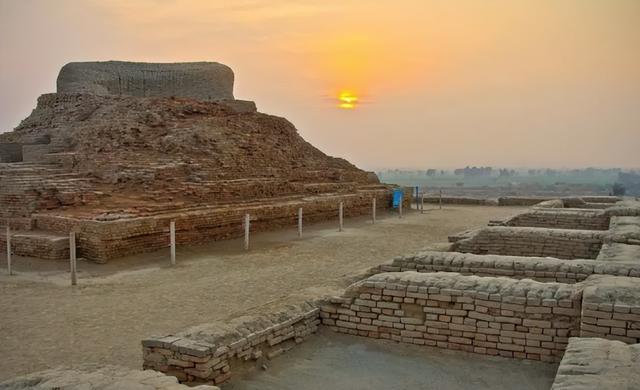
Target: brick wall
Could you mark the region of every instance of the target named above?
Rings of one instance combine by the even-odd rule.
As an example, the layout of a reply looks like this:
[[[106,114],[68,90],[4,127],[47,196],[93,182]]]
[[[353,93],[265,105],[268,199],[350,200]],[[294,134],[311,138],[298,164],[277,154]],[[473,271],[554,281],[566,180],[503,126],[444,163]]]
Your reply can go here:
[[[580,337],[599,337],[616,340],[634,344],[640,342],[640,279],[606,276],[596,276],[589,279],[585,284],[582,312]]]
[[[367,337],[389,339],[409,343],[499,356],[548,361],[560,361],[569,336],[576,336],[579,330],[580,303],[581,295],[577,286],[557,283],[542,283],[529,280],[468,276],[451,273],[428,274],[413,272],[376,274],[350,287],[345,296],[321,307],[322,323],[339,332]]]
[[[272,359],[293,347],[317,331],[319,323],[319,309],[309,304],[305,304],[266,316],[242,317],[230,321],[206,324],[181,333],[175,336],[151,337],[142,341],[144,366],[177,377],[179,381],[193,384],[200,383],[210,383],[219,384],[228,380],[234,371],[259,366],[266,360]]]
[[[19,143],[0,143],[0,163],[22,162],[22,145]]]
[[[11,231],[11,252],[15,255],[33,257],[49,260],[58,260],[69,259],[69,238],[66,236],[50,235],[42,233],[26,232],[21,232]],[[6,250],[6,229],[0,229],[0,250]]]
[[[640,245],[640,217],[636,216],[613,216],[610,223],[611,241],[621,243],[636,245]]]
[[[38,228],[63,233],[69,232],[73,227],[78,229],[78,255],[97,262],[105,262],[112,258],[160,249],[169,246],[168,228],[171,220],[176,220],[176,243],[181,244],[195,244],[240,237],[244,234],[242,222],[246,212],[252,216],[251,231],[255,232],[297,226],[297,216],[298,208],[303,207],[304,224],[338,219],[338,202],[343,201],[345,217],[371,214],[372,198],[376,197],[378,210],[384,210],[390,206],[391,198],[390,192],[385,190],[377,191],[360,191],[356,194],[311,197],[277,203],[236,205],[224,207],[205,207],[154,216],[118,219],[111,221],[82,220],[54,215],[38,214],[34,216]],[[410,198],[405,195],[405,203]]]
[[[498,197],[498,204],[501,206],[533,206],[545,201],[552,200],[552,197]]]
[[[513,227],[491,226],[477,230],[475,234],[469,238],[457,241],[453,246],[453,251],[481,254],[490,254],[520,256],[554,257],[564,259],[595,259],[598,255],[606,233],[601,231],[523,227]]]
[[[492,205],[487,199],[479,198],[466,197],[454,196],[443,196],[441,199],[439,196],[424,196],[424,203],[440,203],[440,198],[443,204],[457,204],[480,205]]]
[[[640,264],[631,262],[623,263],[618,263],[607,261],[583,260],[566,260],[544,257],[503,256],[499,255],[479,255],[467,253],[426,251],[413,255],[398,256],[389,263],[380,265],[371,271],[375,273],[388,272],[413,271],[428,273],[433,272],[456,272],[467,275],[488,276],[504,276],[516,279],[522,279],[526,278],[544,282],[576,283],[584,280],[593,275],[603,274],[607,275],[640,277]]]
[[[637,389],[640,382],[640,372],[638,365],[640,358],[640,344],[629,345],[616,341],[605,340],[600,338],[570,338],[569,343],[559,367],[551,390],[574,390],[587,389],[608,390]]]
[[[604,210],[544,209],[535,208],[519,214],[503,222],[504,226],[525,227],[538,227],[562,229],[601,230],[608,230],[610,220],[610,216],[606,214]]]

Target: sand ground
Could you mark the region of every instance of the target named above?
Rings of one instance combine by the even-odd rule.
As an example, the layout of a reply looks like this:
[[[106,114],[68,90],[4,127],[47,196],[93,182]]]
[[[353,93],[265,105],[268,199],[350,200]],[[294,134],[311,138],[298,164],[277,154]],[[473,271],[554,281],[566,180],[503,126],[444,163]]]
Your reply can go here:
[[[447,235],[471,228],[486,225],[490,220],[505,218],[523,209],[514,207],[447,206],[442,210],[434,210],[424,214],[409,212],[402,220],[391,214],[381,215],[375,226],[365,217],[345,219],[345,231],[338,233],[336,221],[306,227],[302,240],[297,237],[296,228],[253,235],[250,252],[242,251],[242,240],[219,242],[208,245],[177,247],[178,266],[169,266],[168,249],[114,260],[103,265],[79,261],[79,286],[69,286],[68,263],[14,257],[15,276],[7,276],[5,255],[0,257],[0,381],[18,375],[63,365],[71,366],[85,362],[123,365],[139,369],[142,363],[140,341],[147,336],[171,334],[193,325],[273,308],[335,292],[345,287],[353,276],[370,267],[389,260],[394,256],[414,252],[432,244],[446,241]]]
[[[386,340],[376,340],[336,333],[322,327],[317,334],[279,358],[269,362],[265,370],[260,368],[232,377],[231,381],[222,385],[222,390],[326,390],[367,390],[371,389],[402,390],[416,389],[427,390],[490,390],[499,389],[522,390],[547,390],[551,387],[558,365],[547,363],[489,356],[395,342]]]

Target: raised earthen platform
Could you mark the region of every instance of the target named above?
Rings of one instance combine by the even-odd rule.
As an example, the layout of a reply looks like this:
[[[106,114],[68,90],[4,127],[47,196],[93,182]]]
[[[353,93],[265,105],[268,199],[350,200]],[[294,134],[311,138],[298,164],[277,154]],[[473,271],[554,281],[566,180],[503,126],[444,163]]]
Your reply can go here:
[[[379,209],[390,208],[392,187],[380,184],[374,173],[362,171],[343,159],[328,156],[302,139],[293,125],[283,118],[259,113],[252,102],[235,100],[233,96],[233,71],[218,63],[150,64],[118,62],[68,64],[59,72],[57,93],[42,95],[32,113],[14,131],[0,134],[0,225],[10,227],[14,231],[15,254],[50,259],[66,259],[69,249],[63,238],[73,231],[77,233],[78,255],[99,263],[134,253],[152,251],[168,245],[169,221],[176,221],[177,244],[199,243],[236,237],[243,233],[242,222],[245,214],[252,214],[252,230],[266,230],[295,225],[298,209],[302,206],[305,223],[337,218],[339,202],[343,202],[346,217],[371,212],[374,198]]]

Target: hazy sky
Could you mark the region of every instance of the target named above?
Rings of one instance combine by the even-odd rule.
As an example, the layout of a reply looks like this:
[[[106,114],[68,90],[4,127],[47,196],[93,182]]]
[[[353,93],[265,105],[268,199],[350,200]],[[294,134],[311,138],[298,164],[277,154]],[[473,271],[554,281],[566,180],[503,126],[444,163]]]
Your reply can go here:
[[[329,154],[343,157],[368,170],[386,167],[423,168],[474,165],[558,167],[603,166],[640,167],[640,0],[378,0],[374,1],[192,0],[0,0],[0,132],[14,128],[34,107],[38,94],[55,91],[55,81],[59,68],[69,61],[116,60],[167,62],[192,61],[219,61],[232,67],[236,75],[235,97],[256,101],[260,111],[289,118],[307,140]],[[339,108],[338,96],[345,91],[359,98],[353,109]]]

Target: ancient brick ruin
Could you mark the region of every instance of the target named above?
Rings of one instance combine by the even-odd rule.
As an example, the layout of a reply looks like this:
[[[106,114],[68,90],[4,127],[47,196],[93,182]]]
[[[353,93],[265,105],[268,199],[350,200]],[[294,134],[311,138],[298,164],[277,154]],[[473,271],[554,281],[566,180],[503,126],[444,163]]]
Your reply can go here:
[[[69,232],[77,232],[79,255],[96,262],[168,246],[169,221],[176,221],[178,244],[199,243],[241,236],[243,215],[250,214],[254,231],[295,225],[298,209],[303,207],[305,222],[333,219],[341,202],[347,216],[370,213],[374,198],[379,209],[389,207],[393,189],[344,160],[327,156],[303,140],[287,120],[257,112],[254,103],[234,99],[232,70],[220,64],[135,64],[111,62],[65,65],[58,79],[58,93],[42,95],[34,112],[12,132],[0,134],[0,223],[11,228],[12,253],[54,260],[69,258]],[[417,345],[428,353],[430,347],[508,358],[560,363],[553,389],[590,388],[616,388],[635,385],[640,366],[640,202],[627,199],[594,196],[578,198],[505,197],[484,201],[462,198],[444,199],[446,203],[533,207],[508,219],[449,236],[449,251],[424,251],[397,257],[364,273],[346,291],[261,316],[242,316],[200,325],[170,335],[150,336],[142,341],[143,372],[114,367],[94,367],[40,372],[5,383],[12,388],[27,388],[37,382],[45,387],[64,382],[76,389],[95,382],[157,389],[182,388],[180,384],[216,386],[274,360],[324,329],[358,337]],[[438,196],[425,201],[441,202]]]
[[[201,325],[174,335],[151,337],[142,341],[144,366],[178,377],[181,382],[221,384],[238,373],[272,359],[302,342],[322,327],[349,335],[510,358],[560,363],[552,389],[594,388],[613,389],[635,387],[640,366],[640,278],[640,205],[638,201],[605,200],[594,206],[584,202],[557,200],[541,202],[533,208],[506,220],[493,222],[491,227],[452,236],[451,252],[427,251],[395,258],[368,271],[341,295],[326,297],[265,317],[242,317],[234,320]],[[504,248],[518,248],[516,253],[502,253]]]
[[[214,63],[154,64],[108,62],[67,64],[59,73],[57,93],[41,95],[35,109],[14,131],[0,134],[0,224],[12,227],[14,254],[49,259],[64,259],[69,257],[68,233],[77,231],[79,256],[99,263],[128,254],[155,250],[167,246],[169,221],[176,220],[177,244],[200,243],[242,235],[242,216],[248,212],[252,217],[252,230],[265,230],[294,224],[298,208],[303,207],[306,223],[337,217],[338,202],[343,202],[346,216],[370,212],[373,197],[377,199],[377,208],[387,208],[390,201],[390,187],[380,184],[375,174],[360,170],[345,160],[327,156],[300,137],[295,127],[286,119],[257,112],[254,102],[235,100],[233,96],[233,72],[226,66]]]

